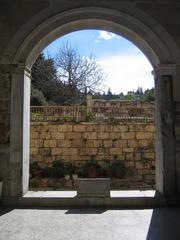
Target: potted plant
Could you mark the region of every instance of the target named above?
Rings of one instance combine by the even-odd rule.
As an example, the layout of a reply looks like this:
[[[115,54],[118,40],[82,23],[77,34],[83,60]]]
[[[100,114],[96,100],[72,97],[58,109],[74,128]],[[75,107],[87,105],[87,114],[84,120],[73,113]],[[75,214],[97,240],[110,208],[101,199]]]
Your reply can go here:
[[[32,161],[34,162],[30,163],[30,174],[31,178],[37,177],[41,177],[42,175],[42,170],[39,165],[37,161]]]
[[[116,160],[112,162],[112,172],[114,177],[116,178],[120,178],[120,179],[124,177],[126,173],[127,168],[126,167],[124,163],[125,162],[123,162],[120,160]]]
[[[78,178],[79,173],[79,169],[74,165],[72,165],[72,176],[73,180],[77,180]]]
[[[53,178],[62,178],[64,175],[64,162],[63,164],[62,160],[56,160],[52,162],[52,167],[51,172],[53,173],[51,173]]]
[[[110,162],[111,161],[104,161],[103,169],[104,173],[104,176],[108,178],[111,178],[112,176],[112,168]]]
[[[72,164],[70,163],[66,163],[64,166],[64,176],[66,180],[69,180],[72,174]]]
[[[86,175],[90,178],[96,178],[98,174],[98,172],[99,166],[97,162],[93,160],[90,161],[85,164],[85,169]]]

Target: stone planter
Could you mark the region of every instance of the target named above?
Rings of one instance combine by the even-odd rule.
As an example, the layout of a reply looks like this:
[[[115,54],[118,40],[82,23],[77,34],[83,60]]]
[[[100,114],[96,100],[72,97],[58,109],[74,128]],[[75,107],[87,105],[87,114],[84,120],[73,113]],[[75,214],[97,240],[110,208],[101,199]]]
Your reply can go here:
[[[76,181],[78,181],[77,194],[78,197],[110,197],[110,179],[108,178],[80,178]]]
[[[0,198],[1,198],[3,186],[3,181],[0,181]]]

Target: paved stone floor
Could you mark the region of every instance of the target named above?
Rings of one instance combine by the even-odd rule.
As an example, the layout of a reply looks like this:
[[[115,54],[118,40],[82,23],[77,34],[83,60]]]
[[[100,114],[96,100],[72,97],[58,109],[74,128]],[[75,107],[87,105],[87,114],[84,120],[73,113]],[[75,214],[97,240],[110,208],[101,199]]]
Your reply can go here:
[[[112,210],[97,208],[78,209],[80,208],[64,209],[33,208],[25,209],[18,209],[0,208],[0,240],[71,240],[132,240],[180,240],[180,209],[176,208],[172,209],[168,208],[144,209],[139,210],[127,209]]]

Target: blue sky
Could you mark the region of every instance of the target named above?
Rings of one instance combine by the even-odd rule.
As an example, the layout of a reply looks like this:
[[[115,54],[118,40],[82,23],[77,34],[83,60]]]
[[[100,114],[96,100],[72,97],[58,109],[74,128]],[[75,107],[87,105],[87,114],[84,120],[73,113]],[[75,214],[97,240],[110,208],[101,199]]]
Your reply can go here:
[[[152,67],[147,59],[144,55],[136,46],[126,39],[118,35],[109,32],[98,30],[81,30],[63,36],[59,38],[50,44],[44,51],[44,52],[53,56],[55,55],[58,48],[68,41],[72,46],[76,46],[81,54],[84,56],[90,55],[91,53],[96,57],[98,64],[100,64],[104,71],[107,76],[107,79],[102,90],[106,91],[109,87],[113,93],[118,93],[122,92],[126,93],[128,91],[136,90],[139,86],[143,88],[143,90],[154,87],[154,82],[153,77],[151,73]]]

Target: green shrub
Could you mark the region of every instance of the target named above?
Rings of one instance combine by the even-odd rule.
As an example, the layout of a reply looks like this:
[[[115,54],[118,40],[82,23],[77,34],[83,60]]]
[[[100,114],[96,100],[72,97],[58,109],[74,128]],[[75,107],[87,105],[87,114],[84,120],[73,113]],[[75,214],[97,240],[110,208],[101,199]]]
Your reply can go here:
[[[93,113],[89,111],[88,110],[85,114],[85,121],[89,121],[88,122],[93,120]]]
[[[30,187],[33,188],[38,188],[39,186],[39,180],[35,178],[34,178],[30,180]]]
[[[113,176],[118,178],[122,178],[126,175],[127,169],[123,161],[119,160],[114,160],[112,163],[112,172]]]

